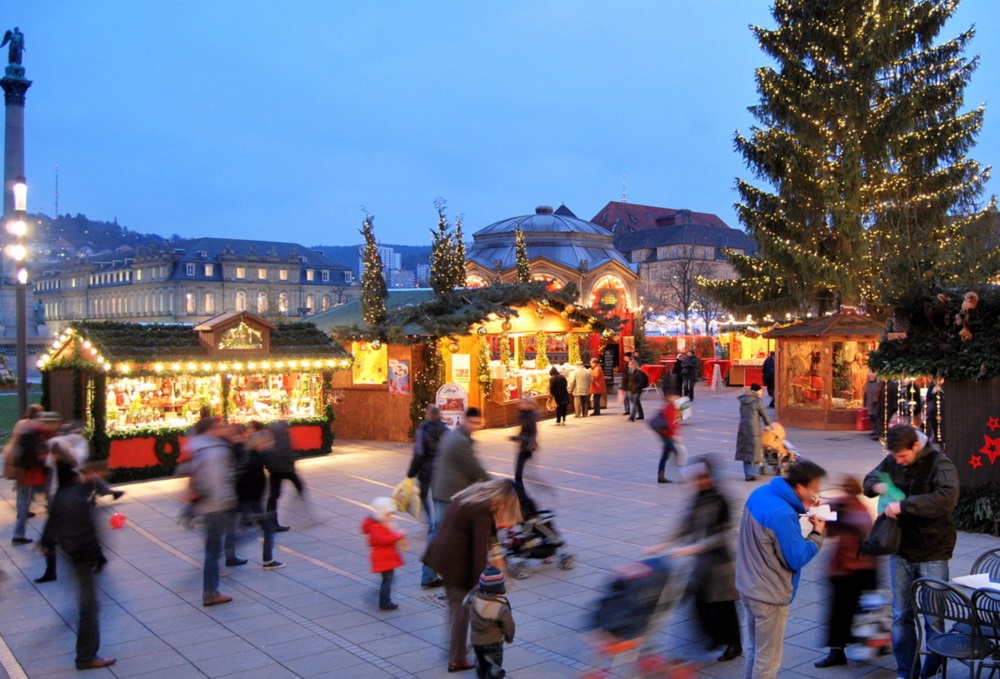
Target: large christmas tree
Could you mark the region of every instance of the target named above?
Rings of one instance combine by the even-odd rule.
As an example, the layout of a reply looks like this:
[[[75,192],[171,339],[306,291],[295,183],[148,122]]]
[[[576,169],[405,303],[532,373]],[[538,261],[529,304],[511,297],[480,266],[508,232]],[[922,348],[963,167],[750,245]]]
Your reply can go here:
[[[372,327],[384,323],[386,316],[386,310],[385,301],[388,295],[383,269],[383,264],[379,251],[373,228],[374,215],[366,214],[361,231],[364,238],[365,243],[362,255],[363,267],[361,282],[362,291],[360,301],[363,319],[368,326]]]
[[[776,0],[772,12],[777,28],[752,28],[763,50],[777,65],[756,70],[760,102],[750,109],[759,123],[747,138],[738,132],[734,142],[755,177],[771,189],[737,179],[739,218],[758,245],[757,256],[730,254],[739,279],[704,283],[709,293],[732,311],[757,314],[830,310],[838,304],[865,304],[872,310],[917,296],[937,286],[982,280],[990,266],[984,259],[985,214],[993,208],[976,205],[989,172],[967,156],[983,123],[983,107],[962,112],[964,91],[978,59],[963,56],[974,34],[971,29],[946,42],[935,40],[957,7],[957,0]]]

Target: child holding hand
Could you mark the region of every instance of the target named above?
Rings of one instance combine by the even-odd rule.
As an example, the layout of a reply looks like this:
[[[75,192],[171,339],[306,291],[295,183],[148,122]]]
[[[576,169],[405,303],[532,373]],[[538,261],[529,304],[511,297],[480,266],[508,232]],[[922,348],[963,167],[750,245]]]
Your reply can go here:
[[[405,533],[397,529],[392,519],[397,508],[395,502],[390,497],[377,497],[372,502],[373,514],[366,517],[363,521],[361,527],[362,532],[367,535],[371,551],[372,572],[383,574],[379,594],[379,610],[396,610],[399,606],[391,601],[391,587],[395,569],[405,563],[398,549],[405,546]]]
[[[477,679],[502,679],[506,672],[502,669],[503,655],[503,642],[512,643],[515,633],[515,625],[509,602],[503,595],[506,591],[503,571],[492,565],[485,568],[480,577],[478,587],[467,595],[465,604],[469,611],[471,638],[476,659]]]

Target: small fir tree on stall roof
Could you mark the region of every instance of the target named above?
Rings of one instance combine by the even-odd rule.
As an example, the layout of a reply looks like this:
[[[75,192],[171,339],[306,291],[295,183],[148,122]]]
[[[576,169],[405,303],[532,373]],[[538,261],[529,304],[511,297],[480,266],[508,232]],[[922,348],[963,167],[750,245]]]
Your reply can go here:
[[[461,241],[461,220],[455,233],[451,234],[451,229],[444,211],[444,201],[438,200],[437,205],[439,219],[437,229],[432,232],[433,240],[430,258],[431,273],[431,286],[437,294],[443,294],[465,286],[466,278],[464,245]]]
[[[463,240],[463,220],[460,216],[456,221],[454,236],[454,251],[452,261],[452,265],[454,269],[453,275],[456,282],[456,287],[464,287],[466,283],[467,274],[465,266],[466,256],[465,246]]]
[[[548,368],[550,363],[547,353],[547,336],[544,331],[538,331],[536,335],[536,369],[540,370],[544,370]]]
[[[531,282],[531,273],[524,235],[518,223],[514,231],[515,239],[516,271],[516,282],[527,283]]]
[[[438,339],[430,338],[418,344],[423,348],[424,367],[415,371],[412,382],[412,392],[410,408],[410,416],[412,428],[415,429],[423,419],[426,406],[435,403],[437,391],[444,383],[444,362]]]
[[[491,354],[489,343],[486,337],[479,337],[478,353],[477,376],[483,399],[488,399],[492,391]]]
[[[389,297],[384,275],[383,263],[378,250],[378,244],[374,234],[373,221],[374,215],[366,214],[361,231],[365,242],[363,253],[363,268],[361,284],[362,289],[360,303],[364,322],[371,327],[384,323],[386,318],[386,311],[385,300]]]
[[[760,314],[824,310],[838,303],[867,305],[869,310],[920,296],[938,286],[969,284],[970,271],[981,279],[997,266],[982,261],[996,257],[996,248],[989,247],[979,200],[990,172],[967,155],[983,125],[984,107],[963,111],[965,90],[979,60],[963,56],[975,33],[971,28],[954,38],[935,43],[959,3],[952,0],[886,0],[868,4],[845,0],[774,0],[772,12],[777,28],[752,27],[765,54],[777,64],[756,69],[759,103],[750,109],[758,122],[749,138],[737,133],[734,144],[757,179],[771,186],[766,189],[738,179],[738,217],[758,246],[757,255],[726,253],[740,277],[724,281],[701,281],[713,297],[735,312]]]
[[[571,365],[575,365],[582,361],[579,342],[580,338],[577,333],[572,333],[567,333],[568,359],[568,363]]]

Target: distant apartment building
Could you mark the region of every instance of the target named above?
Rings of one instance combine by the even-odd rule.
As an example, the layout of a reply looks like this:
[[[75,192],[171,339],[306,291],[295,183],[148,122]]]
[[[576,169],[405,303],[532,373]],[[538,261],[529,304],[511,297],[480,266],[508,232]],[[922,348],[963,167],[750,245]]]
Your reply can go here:
[[[131,256],[118,253],[54,265],[36,274],[34,281],[34,299],[43,302],[46,320],[56,333],[65,322],[77,320],[120,320],[134,322],[163,322],[200,323],[226,311],[244,311],[298,319],[337,306],[357,297],[360,292],[351,269],[301,245],[292,243],[212,238],[201,238],[174,250],[140,251]]]
[[[428,287],[430,283],[430,274],[431,268],[429,264],[418,264],[415,271],[415,285],[421,287]]]

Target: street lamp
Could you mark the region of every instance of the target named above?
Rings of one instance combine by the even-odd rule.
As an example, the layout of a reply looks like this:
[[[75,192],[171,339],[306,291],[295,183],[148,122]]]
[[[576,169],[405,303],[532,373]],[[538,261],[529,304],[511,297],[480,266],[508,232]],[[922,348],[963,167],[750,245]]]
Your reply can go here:
[[[27,229],[26,218],[28,188],[24,176],[15,177],[13,188],[15,218],[7,224],[7,231],[16,238],[16,243],[10,247],[9,254],[15,262],[16,270],[16,359],[18,416],[27,410],[27,363],[26,322],[26,291],[28,276],[25,266],[26,252],[24,241]]]

